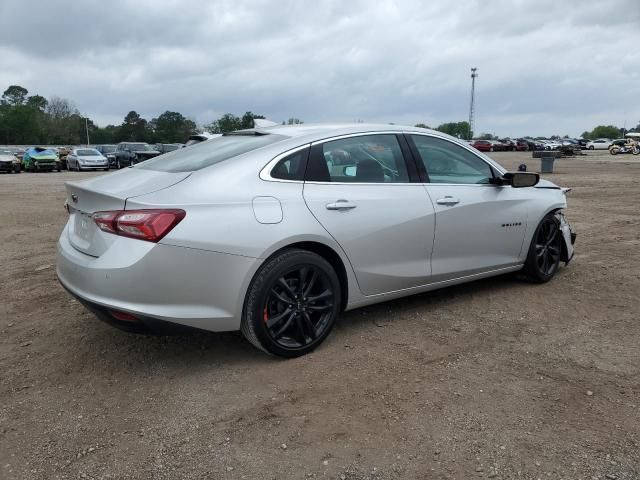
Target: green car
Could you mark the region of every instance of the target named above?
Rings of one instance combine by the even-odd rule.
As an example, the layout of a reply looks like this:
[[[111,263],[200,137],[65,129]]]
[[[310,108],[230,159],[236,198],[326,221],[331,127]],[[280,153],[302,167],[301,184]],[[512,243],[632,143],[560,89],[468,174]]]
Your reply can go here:
[[[30,172],[47,171],[61,171],[61,166],[59,158],[57,154],[54,150],[41,147],[34,147],[27,149],[23,157],[23,169]]]

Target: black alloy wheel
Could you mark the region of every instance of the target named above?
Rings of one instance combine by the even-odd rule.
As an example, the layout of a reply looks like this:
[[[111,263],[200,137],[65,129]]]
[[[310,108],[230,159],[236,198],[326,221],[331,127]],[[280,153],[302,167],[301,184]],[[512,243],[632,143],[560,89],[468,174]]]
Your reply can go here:
[[[334,295],[331,284],[326,274],[316,267],[308,265],[300,265],[283,274],[278,278],[268,294],[265,302],[263,318],[268,333],[274,341],[286,348],[300,348],[309,344],[322,335],[333,309]]]
[[[534,234],[525,266],[525,272],[531,280],[542,283],[549,281],[556,273],[560,263],[562,252],[562,236],[559,223],[552,212],[545,217],[538,226]]]
[[[319,345],[330,332],[340,309],[340,284],[337,276],[331,265],[323,258],[311,252],[300,250],[286,250],[266,262],[256,275],[247,294],[242,325],[242,332],[249,341],[260,349],[272,354],[285,357],[296,357],[309,352]]]

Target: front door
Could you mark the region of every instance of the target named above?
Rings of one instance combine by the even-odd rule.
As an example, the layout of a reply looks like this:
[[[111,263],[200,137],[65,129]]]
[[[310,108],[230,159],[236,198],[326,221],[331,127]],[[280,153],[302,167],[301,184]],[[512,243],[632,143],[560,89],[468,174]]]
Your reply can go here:
[[[427,175],[425,186],[436,213],[436,229],[432,257],[432,281],[439,281],[473,274],[519,264],[527,222],[526,218],[528,197],[527,189],[515,189],[510,186],[498,186],[488,183],[494,175],[493,167],[478,155],[449,140],[433,136],[416,134],[411,137]]]
[[[304,187],[304,199],[310,211],[342,248],[351,262],[361,291],[367,296],[414,287],[428,283],[430,276],[430,256],[433,244],[434,226],[434,208],[428,200],[422,183],[411,183],[406,162],[396,134],[369,134],[350,136],[317,144],[312,146]]]

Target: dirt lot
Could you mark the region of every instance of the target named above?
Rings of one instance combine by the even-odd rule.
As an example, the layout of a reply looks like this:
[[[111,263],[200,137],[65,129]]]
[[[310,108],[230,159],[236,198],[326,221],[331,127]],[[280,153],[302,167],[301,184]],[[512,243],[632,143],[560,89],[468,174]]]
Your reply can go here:
[[[64,292],[55,279],[55,244],[67,216],[63,209],[63,180],[96,174],[59,173],[0,175],[0,460],[0,479],[106,478],[387,479],[494,478],[639,479],[640,467],[640,158],[593,155],[559,161],[550,180],[572,188],[568,216],[578,233],[576,258],[552,282],[537,287],[507,275],[346,313],[326,343],[308,357],[287,361],[271,358],[253,349],[239,334],[198,334],[176,337],[151,337],[126,334],[100,323]],[[528,154],[495,153],[494,157],[510,169],[523,162],[537,166]]]

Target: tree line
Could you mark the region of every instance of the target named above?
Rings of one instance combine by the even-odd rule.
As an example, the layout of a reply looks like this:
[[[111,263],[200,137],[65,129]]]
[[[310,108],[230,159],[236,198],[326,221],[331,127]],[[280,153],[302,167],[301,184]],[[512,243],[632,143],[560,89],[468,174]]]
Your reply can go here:
[[[150,121],[144,118],[134,110],[127,113],[120,125],[99,126],[91,119],[81,114],[73,102],[67,99],[55,96],[48,99],[40,95],[30,95],[27,89],[18,85],[11,85],[4,92],[0,100],[0,144],[37,145],[78,145],[87,143],[87,132],[90,144],[109,144],[124,141],[133,141],[153,143],[185,143],[189,136],[200,131],[195,121],[184,116],[180,112],[166,111]],[[266,117],[248,111],[240,117],[230,113],[226,113],[203,128],[211,133],[224,133],[241,129],[254,128],[254,119]],[[293,117],[281,123],[298,124],[303,122]]]
[[[177,112],[167,111],[150,120],[143,118],[134,110],[128,112],[120,125],[109,125],[101,127],[88,117],[81,114],[72,101],[55,96],[48,99],[38,94],[30,95],[26,88],[16,85],[7,87],[0,99],[0,144],[78,145],[87,143],[87,131],[90,143],[97,144],[117,143],[121,141],[135,141],[153,143],[184,143],[190,135],[200,130],[194,121]],[[224,133],[254,127],[254,119],[264,119],[264,116],[248,111],[241,116],[227,113],[203,127],[210,133]],[[586,139],[607,138],[618,138],[630,131],[640,131],[640,123],[629,131],[612,125],[598,125],[590,131],[583,132],[581,136]],[[467,121],[443,123],[434,129],[465,140],[474,138]],[[281,123],[290,125],[304,123],[299,119],[292,117]],[[498,138],[491,134],[483,133],[477,138],[486,139]],[[423,123],[417,123],[417,127],[430,128]],[[550,138],[561,138],[558,134]]]

